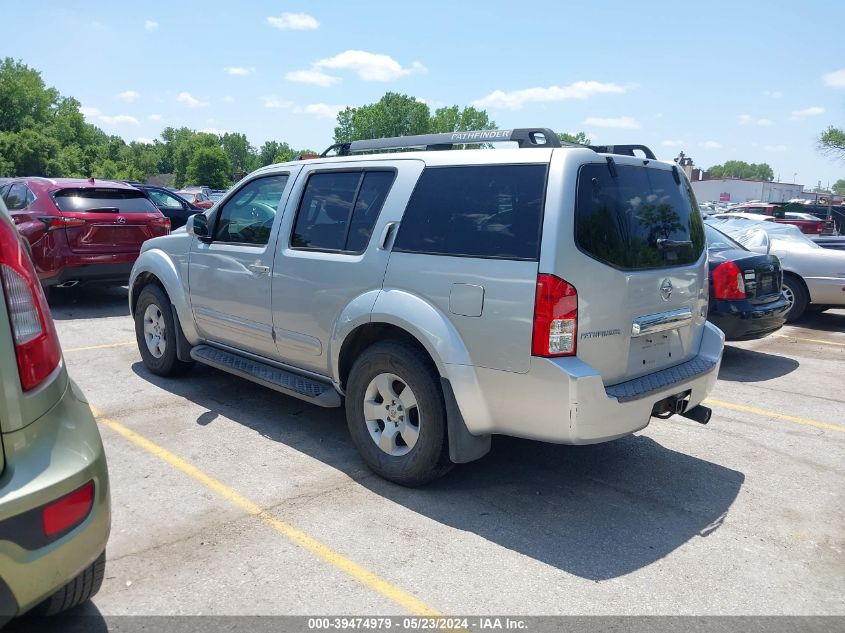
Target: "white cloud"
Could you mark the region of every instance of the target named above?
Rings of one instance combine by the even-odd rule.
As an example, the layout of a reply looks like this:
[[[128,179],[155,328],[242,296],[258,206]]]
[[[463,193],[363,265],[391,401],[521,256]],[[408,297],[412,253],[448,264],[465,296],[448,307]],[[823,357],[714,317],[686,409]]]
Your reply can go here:
[[[310,15],[305,13],[296,13],[286,12],[276,16],[267,17],[267,22],[272,26],[281,30],[313,30],[318,28],[320,23],[317,19]]]
[[[213,127],[207,127],[200,130],[202,132],[218,135],[223,135],[227,133],[227,131]]]
[[[144,24],[144,28],[147,30],[154,30],[158,28],[160,24],[156,21],[152,20],[147,19],[149,20],[145,20]]]
[[[290,108],[294,105],[292,101],[279,99],[278,97],[272,96],[266,96],[262,98],[264,107],[269,108]]]
[[[223,71],[230,75],[241,76],[246,76],[250,75],[255,74],[256,70],[254,67],[226,67]]]
[[[713,140],[708,140],[700,144],[702,148],[709,149],[720,149],[723,147],[721,143]]]
[[[127,90],[122,92],[117,95],[117,98],[125,102],[130,103],[136,101],[140,97],[140,93],[136,91],[132,90]]]
[[[232,103],[235,101],[234,97],[230,96],[231,95],[227,95],[222,98],[222,101],[228,103]]]
[[[686,144],[681,140],[664,140],[660,143],[666,147],[680,147]]]
[[[333,119],[337,117],[338,112],[339,112],[348,106],[342,105],[319,103],[310,104],[296,110],[297,112],[311,114],[318,118]]]
[[[322,87],[328,87],[340,81],[340,78],[324,73],[319,70],[314,69],[310,70],[299,70],[286,73],[285,78],[290,81],[315,85]]]
[[[582,124],[602,127],[624,129],[637,129],[641,127],[641,124],[633,118],[629,116],[621,116],[619,117],[589,117],[584,120]]]
[[[808,117],[817,116],[823,114],[826,110],[822,107],[817,106],[813,106],[799,110],[793,110],[791,113],[791,120],[801,120]]]
[[[183,91],[179,93],[176,101],[190,108],[205,107],[210,104],[206,101],[202,101],[194,97],[188,92]]]
[[[765,145],[763,148],[764,150],[774,152],[781,152],[787,150],[787,146],[782,144],[776,145]]]
[[[313,70],[319,70],[325,68],[340,70],[348,70],[355,73],[362,79],[368,81],[391,81],[407,75],[427,72],[427,68],[419,62],[415,61],[407,68],[401,66],[401,64],[388,55],[378,54],[357,50],[347,50],[333,57],[320,60],[313,64]]]
[[[774,91],[764,90],[761,94],[766,97],[777,99],[781,98],[784,94],[780,91]]]
[[[482,98],[471,102],[474,107],[483,108],[517,110],[522,108],[526,103],[539,103],[558,102],[572,99],[583,100],[598,94],[624,94],[629,87],[613,83],[604,83],[596,81],[578,81],[565,86],[535,87],[508,92],[497,90]]]
[[[744,125],[755,124],[762,127],[769,127],[775,124],[770,119],[764,118],[756,119],[748,114],[741,114],[736,117],[739,124]]]
[[[823,76],[823,82],[827,87],[838,88],[845,88],[845,68],[828,73]]]
[[[92,107],[88,107],[82,106],[80,110],[84,117],[93,123],[99,123],[112,126],[127,125],[139,125],[138,119],[133,116],[124,114],[116,115],[107,115],[102,113],[98,108]]]
[[[164,121],[164,117],[160,114],[151,114],[147,116],[147,120],[160,122]]]

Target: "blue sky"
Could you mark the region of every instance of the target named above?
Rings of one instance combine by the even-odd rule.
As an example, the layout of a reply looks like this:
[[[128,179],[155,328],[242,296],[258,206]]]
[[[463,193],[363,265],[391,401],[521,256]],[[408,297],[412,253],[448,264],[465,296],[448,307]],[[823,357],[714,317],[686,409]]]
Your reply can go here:
[[[673,158],[681,148],[703,167],[731,159],[770,163],[779,179],[812,185],[845,177],[845,164],[819,155],[814,140],[827,125],[845,126],[845,54],[837,32],[845,22],[845,2],[581,2],[430,0],[425,2],[328,0],[260,2],[169,1],[121,2],[46,1],[7,5],[0,54],[17,58],[41,71],[46,82],[82,101],[88,121],[129,140],[155,138],[166,125],[246,133],[255,146],[270,138],[318,150],[330,145],[337,108],[373,102],[389,90],[413,95],[433,105],[470,104],[486,108],[500,127],[540,126],[588,133],[596,143],[646,143],[662,158]]]

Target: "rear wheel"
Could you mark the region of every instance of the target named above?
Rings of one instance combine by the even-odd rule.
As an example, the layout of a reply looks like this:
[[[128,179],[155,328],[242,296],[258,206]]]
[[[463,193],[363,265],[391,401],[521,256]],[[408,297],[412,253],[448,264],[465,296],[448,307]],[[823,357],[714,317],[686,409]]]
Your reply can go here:
[[[32,614],[45,616],[59,613],[77,606],[93,597],[99,590],[104,579],[106,556],[104,551],[93,564],[84,570],[70,582],[41,603],[33,610]]]
[[[803,283],[799,278],[792,275],[783,275],[782,291],[790,303],[790,308],[786,314],[786,322],[793,322],[800,318],[806,310],[809,299],[808,294]]]
[[[368,466],[375,472],[386,479],[405,486],[420,486],[445,474],[451,466],[448,456],[446,414],[437,373],[425,355],[413,346],[397,342],[385,342],[376,344],[364,351],[354,364],[347,382],[346,403],[347,422],[352,439]]]
[[[177,356],[175,327],[173,313],[170,301],[166,293],[158,286],[150,284],[144,287],[139,296],[135,312],[135,326],[137,343],[145,366],[153,373],[163,376],[172,376],[181,375],[191,367],[193,363],[180,361]]]

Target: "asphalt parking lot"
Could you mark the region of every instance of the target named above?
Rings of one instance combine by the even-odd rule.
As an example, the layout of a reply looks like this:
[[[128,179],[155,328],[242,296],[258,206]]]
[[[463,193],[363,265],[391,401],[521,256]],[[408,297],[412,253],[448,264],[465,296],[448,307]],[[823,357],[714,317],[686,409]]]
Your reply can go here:
[[[108,614],[399,614],[432,611],[449,614],[722,614],[772,615],[845,614],[845,502],[845,310],[816,314],[763,340],[726,346],[719,382],[710,400],[715,414],[707,427],[681,418],[654,421],[636,436],[597,446],[557,446],[497,437],[490,455],[425,488],[411,491],[386,482],[368,472],[348,439],[342,410],[323,410],[201,365],[179,380],[150,375],[140,361],[124,290],[82,289],[54,294],[52,305],[69,370],[99,415],[112,479],[113,522],[105,584],[86,612]]]

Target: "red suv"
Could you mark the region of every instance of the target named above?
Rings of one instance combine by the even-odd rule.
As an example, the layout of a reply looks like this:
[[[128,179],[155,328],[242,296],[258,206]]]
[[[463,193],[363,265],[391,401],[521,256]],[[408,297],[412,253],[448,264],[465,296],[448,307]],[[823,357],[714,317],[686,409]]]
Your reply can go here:
[[[44,287],[59,286],[70,287],[84,282],[125,283],[144,240],[170,233],[170,222],[141,191],[123,183],[90,179],[52,179],[37,177],[15,178],[0,188],[0,193],[19,231],[28,241],[39,278]]]

